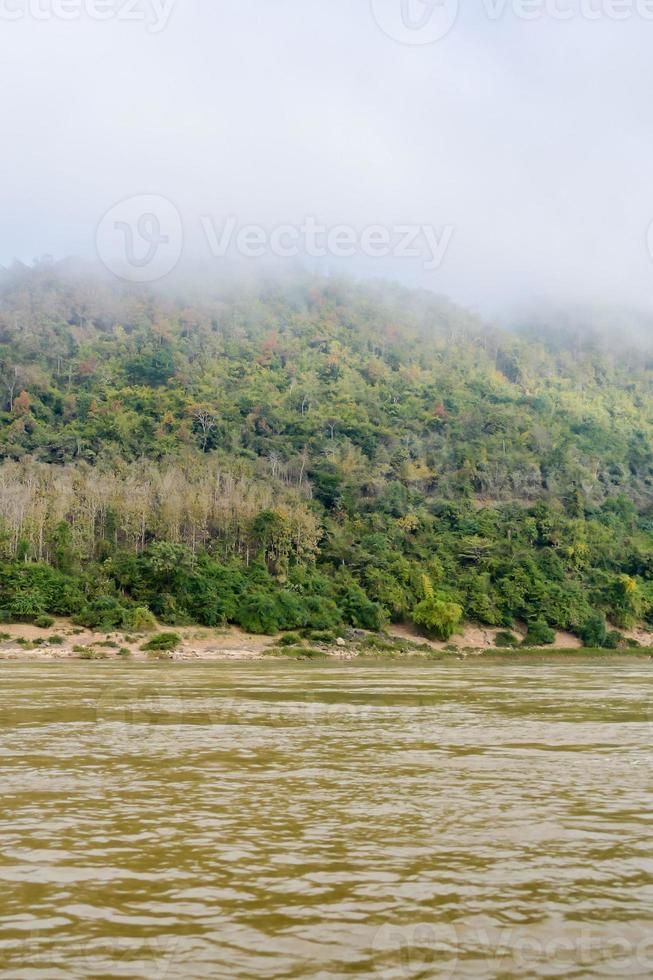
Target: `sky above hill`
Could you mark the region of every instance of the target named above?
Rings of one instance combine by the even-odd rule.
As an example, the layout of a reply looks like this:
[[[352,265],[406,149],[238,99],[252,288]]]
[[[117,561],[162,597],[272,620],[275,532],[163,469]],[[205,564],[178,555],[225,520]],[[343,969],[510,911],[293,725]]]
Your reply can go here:
[[[400,0],[0,0],[0,67],[3,152],[0,156],[0,264],[41,255],[97,257],[115,274],[139,281],[156,281],[199,260],[223,268],[299,264],[318,270],[388,277],[443,292],[484,312],[529,301],[617,303],[652,308],[653,134],[653,2],[642,0]]]

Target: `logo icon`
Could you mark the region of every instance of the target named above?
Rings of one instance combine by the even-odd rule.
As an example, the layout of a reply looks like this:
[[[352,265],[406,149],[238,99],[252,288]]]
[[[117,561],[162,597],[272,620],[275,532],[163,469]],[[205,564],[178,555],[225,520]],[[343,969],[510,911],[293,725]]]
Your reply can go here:
[[[387,36],[403,44],[412,45],[423,45],[433,43],[445,37],[454,25],[458,14],[458,0],[371,0],[373,15],[378,25]]]
[[[380,978],[398,980],[402,977],[423,976],[436,976],[445,980],[452,980],[457,970],[459,942],[457,932],[453,924],[441,923],[421,923],[410,925],[389,922],[376,929],[371,946],[375,956],[375,968]]]
[[[108,270],[118,277],[129,281],[143,283],[156,281],[170,273],[178,263],[183,249],[183,230],[181,217],[176,207],[166,198],[155,195],[139,195],[122,201],[108,210],[98,225],[96,236],[96,247],[99,258]]]

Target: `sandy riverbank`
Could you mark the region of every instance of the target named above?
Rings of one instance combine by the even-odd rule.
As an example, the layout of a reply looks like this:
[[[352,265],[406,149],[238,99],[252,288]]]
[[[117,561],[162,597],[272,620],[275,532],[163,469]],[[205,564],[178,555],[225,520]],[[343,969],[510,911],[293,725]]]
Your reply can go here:
[[[77,627],[67,619],[56,619],[52,626],[44,629],[28,624],[14,624],[0,627],[0,660],[20,660],[127,659],[139,661],[150,661],[154,655],[140,649],[152,634],[99,633]],[[235,627],[210,629],[194,626],[174,628],[182,643],[171,653],[163,656],[174,661],[222,661],[229,662],[266,660],[273,656],[284,656],[283,649],[279,647],[279,637],[263,636],[247,633]],[[388,644],[397,643],[398,652],[413,656],[427,655],[431,652],[447,652],[464,654],[502,652],[494,643],[498,629],[468,624],[447,643],[424,638],[404,625],[390,624],[385,631],[385,640]],[[338,659],[351,659],[360,655],[375,656],[374,648],[365,644],[366,634],[356,631],[356,638],[327,645],[319,645],[323,654]],[[559,650],[582,652],[582,646],[577,637],[565,632],[557,632],[555,643],[542,649],[553,652]],[[623,632],[628,638],[636,640],[644,648],[653,647],[653,632],[636,629]],[[161,627],[162,632],[172,632],[173,628]],[[516,629],[514,634],[523,635],[524,629]],[[307,646],[316,647],[309,639]]]

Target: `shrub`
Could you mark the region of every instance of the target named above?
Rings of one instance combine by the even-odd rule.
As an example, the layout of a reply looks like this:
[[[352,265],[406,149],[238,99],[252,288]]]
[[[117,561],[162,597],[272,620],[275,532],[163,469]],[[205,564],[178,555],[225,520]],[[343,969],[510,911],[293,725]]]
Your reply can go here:
[[[305,603],[300,596],[295,593],[288,590],[284,590],[276,596],[277,618],[277,625],[279,629],[290,629],[305,626],[308,620],[308,611]]]
[[[73,622],[96,631],[111,632],[117,629],[127,628],[131,625],[132,610],[113,596],[103,596],[85,605],[73,618]]]
[[[133,610],[131,617],[131,627],[137,631],[148,632],[156,629],[157,625],[155,617],[147,607],[139,606]]]
[[[38,628],[47,629],[53,626],[55,621],[54,618],[48,615],[43,614],[38,616],[37,616],[34,622]]]
[[[9,604],[9,610],[11,615],[15,620],[22,621],[26,621],[33,620],[44,612],[42,603],[39,596],[27,589],[19,589],[14,592]]]
[[[496,647],[503,648],[510,648],[519,646],[520,642],[519,638],[509,631],[499,631],[496,635],[494,641]]]
[[[361,587],[355,584],[351,584],[342,598],[341,607],[344,619],[355,627],[375,631],[379,631],[388,619],[387,611],[379,604],[370,600]]]
[[[61,645],[65,643],[64,637],[54,634],[47,638],[48,644],[53,645]]]
[[[336,604],[332,599],[319,595],[311,596],[306,599],[307,619],[306,625],[314,629],[328,629],[336,627],[341,621],[341,614]]]
[[[527,633],[523,643],[524,646],[534,647],[553,644],[556,636],[555,632],[547,623],[542,620],[535,620],[529,624]]]
[[[154,652],[167,651],[171,651],[181,644],[182,640],[180,635],[173,632],[161,633],[157,634],[139,648],[143,651]]]
[[[240,626],[247,631],[258,634],[273,634],[277,632],[279,619],[279,611],[274,597],[261,591],[251,593],[242,603],[237,616],[237,621]]]
[[[625,644],[625,639],[622,633],[613,629],[607,633],[603,646],[607,649],[616,649]]]
[[[607,633],[605,617],[600,612],[593,612],[582,624],[578,632],[584,646],[591,648],[600,648],[604,647],[607,637]]]
[[[369,650],[375,653],[392,655],[410,652],[412,645],[398,639],[380,635],[371,635],[363,638],[359,645],[361,653]]]
[[[307,634],[309,639],[314,642],[328,644],[334,643],[336,638],[334,633],[330,631],[310,630]]]
[[[296,633],[291,633],[286,634],[279,639],[278,644],[280,646],[287,646],[300,645],[302,641],[301,637]]]
[[[433,595],[425,597],[414,609],[412,614],[413,622],[441,640],[448,640],[455,632],[461,620],[463,612],[462,607],[456,603],[450,602]]]

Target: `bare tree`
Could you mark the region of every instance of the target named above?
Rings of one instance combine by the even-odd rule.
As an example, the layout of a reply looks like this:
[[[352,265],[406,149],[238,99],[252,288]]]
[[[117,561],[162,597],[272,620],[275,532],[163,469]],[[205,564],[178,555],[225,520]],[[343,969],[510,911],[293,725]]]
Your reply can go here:
[[[211,432],[217,427],[217,418],[209,409],[199,406],[192,410],[193,419],[197,422],[202,432],[203,441],[202,444],[202,451],[205,452]]]

